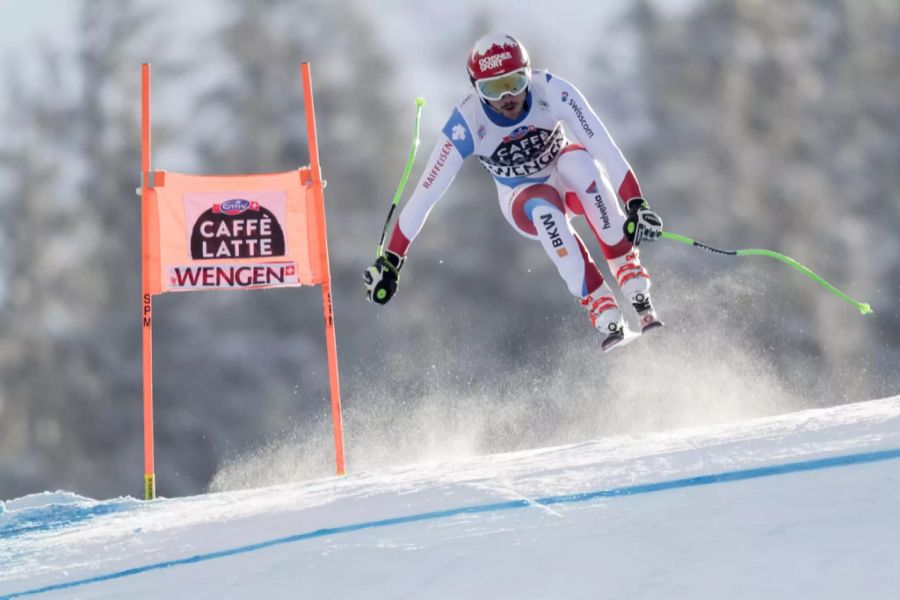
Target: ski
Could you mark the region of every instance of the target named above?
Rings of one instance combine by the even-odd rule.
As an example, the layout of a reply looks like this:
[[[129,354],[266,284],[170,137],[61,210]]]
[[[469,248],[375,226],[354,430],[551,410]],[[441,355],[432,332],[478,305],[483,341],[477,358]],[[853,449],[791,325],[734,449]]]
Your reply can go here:
[[[618,348],[622,348],[650,331],[664,327],[663,322],[654,317],[653,320],[643,322],[641,331],[636,331],[627,326],[622,329],[621,333],[608,335],[601,345],[602,352],[606,353]]]

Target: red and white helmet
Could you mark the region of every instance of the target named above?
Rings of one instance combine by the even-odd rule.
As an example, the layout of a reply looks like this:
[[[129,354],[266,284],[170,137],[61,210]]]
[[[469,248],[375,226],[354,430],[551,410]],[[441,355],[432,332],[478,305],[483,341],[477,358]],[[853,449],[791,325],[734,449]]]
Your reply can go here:
[[[490,100],[498,100],[508,94],[516,95],[527,89],[531,79],[531,69],[529,56],[524,46],[515,38],[509,35],[493,33],[483,36],[475,44],[468,58],[468,73],[473,84],[481,97]]]

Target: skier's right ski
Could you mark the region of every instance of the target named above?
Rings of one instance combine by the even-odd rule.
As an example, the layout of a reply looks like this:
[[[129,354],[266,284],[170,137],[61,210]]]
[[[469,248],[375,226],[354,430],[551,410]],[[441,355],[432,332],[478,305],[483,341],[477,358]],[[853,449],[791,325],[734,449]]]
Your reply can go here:
[[[639,332],[634,331],[626,326],[617,332],[608,335],[601,344],[601,350],[605,353],[617,348],[623,347],[643,335]]]

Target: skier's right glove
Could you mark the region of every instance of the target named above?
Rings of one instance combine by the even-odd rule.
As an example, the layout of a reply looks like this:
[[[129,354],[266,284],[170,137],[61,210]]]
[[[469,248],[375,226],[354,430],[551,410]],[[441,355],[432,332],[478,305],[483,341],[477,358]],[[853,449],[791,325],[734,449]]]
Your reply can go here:
[[[662,219],[647,204],[643,198],[637,197],[629,200],[626,204],[627,217],[623,227],[626,238],[637,248],[643,240],[654,241],[662,235],[663,227]]]
[[[400,270],[406,259],[388,250],[383,255],[378,257],[373,265],[367,268],[363,273],[363,278],[365,283],[367,299],[371,302],[383,305],[387,303],[397,291]]]

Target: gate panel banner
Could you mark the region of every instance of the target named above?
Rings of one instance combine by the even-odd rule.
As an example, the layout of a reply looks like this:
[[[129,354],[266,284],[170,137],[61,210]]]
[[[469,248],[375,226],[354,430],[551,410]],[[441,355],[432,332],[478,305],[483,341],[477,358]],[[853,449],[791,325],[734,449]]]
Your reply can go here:
[[[325,219],[324,188],[319,161],[310,65],[302,62],[301,71],[310,164],[285,173],[242,175],[189,175],[152,169],[151,152],[150,67],[146,62],[141,69],[141,220],[142,288],[140,310],[142,329],[144,462],[144,498],[151,501],[156,495],[153,389],[153,295],[177,291],[229,289],[256,289],[321,285],[336,470],[338,475],[345,474],[345,466],[338,363]]]
[[[321,251],[314,246],[320,241],[310,228],[312,221],[311,189],[304,180],[305,171],[292,171],[284,173],[246,176],[195,176],[169,172],[152,173],[158,231],[157,243],[151,243],[149,260],[159,275],[158,286],[152,293],[217,289],[258,289],[320,284],[324,279],[316,268]]]

